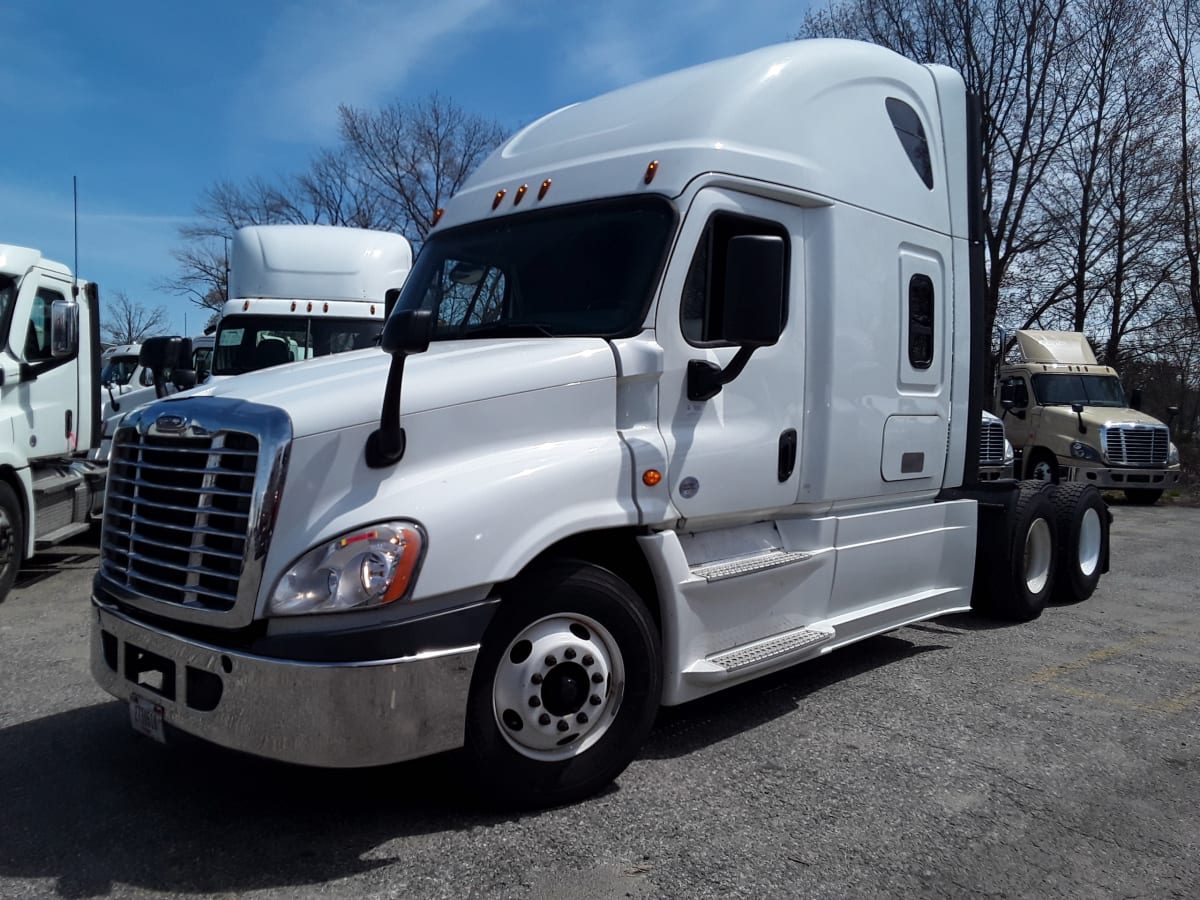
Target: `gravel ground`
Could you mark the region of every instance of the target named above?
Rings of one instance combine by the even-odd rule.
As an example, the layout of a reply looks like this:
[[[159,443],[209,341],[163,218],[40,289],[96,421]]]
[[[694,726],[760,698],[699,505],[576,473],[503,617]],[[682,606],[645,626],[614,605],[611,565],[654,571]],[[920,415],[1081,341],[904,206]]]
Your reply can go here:
[[[460,788],[454,756],[357,772],[328,772],[267,763],[190,741],[164,749],[130,732],[125,709],[93,686],[87,666],[87,597],[97,558],[94,541],[39,556],[0,613],[0,897],[121,896],[638,898],[916,896],[1199,897],[1200,885],[1200,566],[1196,549],[1200,508],[1115,506],[1113,570],[1087,604],[1051,608],[1035,623],[1006,627],[960,615],[909,628],[687,706],[663,711],[648,746],[616,785],[597,798],[570,807],[519,815],[481,811]]]

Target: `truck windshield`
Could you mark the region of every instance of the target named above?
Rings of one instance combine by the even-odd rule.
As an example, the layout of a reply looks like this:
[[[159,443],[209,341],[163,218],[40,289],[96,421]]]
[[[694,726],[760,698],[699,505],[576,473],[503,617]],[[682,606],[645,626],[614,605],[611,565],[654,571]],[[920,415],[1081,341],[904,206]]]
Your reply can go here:
[[[114,385],[123,386],[129,383],[138,365],[138,356],[113,356],[106,360],[102,370],[100,378],[103,385]]]
[[[1067,405],[1078,403],[1088,406],[1121,408],[1126,406],[1123,388],[1117,377],[1108,375],[1055,374],[1036,374],[1032,379],[1034,392],[1041,405]]]
[[[675,220],[674,208],[665,199],[647,196],[616,201],[595,202],[504,217],[435,234],[425,244],[397,302],[397,309],[428,309],[435,314],[434,340],[507,336],[588,336],[615,337],[635,333],[641,326],[661,272]]]
[[[376,346],[383,324],[383,319],[256,315],[225,316],[219,323],[212,362],[212,373],[216,375],[236,375],[284,363],[300,361],[329,354]]]

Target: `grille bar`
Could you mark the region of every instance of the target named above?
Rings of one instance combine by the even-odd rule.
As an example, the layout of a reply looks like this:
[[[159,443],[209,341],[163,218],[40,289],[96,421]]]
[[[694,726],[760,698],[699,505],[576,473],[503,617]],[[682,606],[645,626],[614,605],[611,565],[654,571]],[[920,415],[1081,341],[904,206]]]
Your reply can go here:
[[[1004,463],[1005,440],[1005,432],[1002,422],[989,421],[981,424],[980,435],[980,464],[985,465],[1000,465]]]
[[[1165,426],[1121,424],[1105,426],[1103,433],[1106,454],[1109,464],[1142,467],[1160,467],[1165,465],[1169,450],[1169,433]]]
[[[246,432],[220,431],[194,436],[148,434],[134,427],[122,427],[115,436],[109,471],[104,525],[102,577],[124,592],[132,592],[163,603],[215,612],[230,612],[237,603],[253,519],[259,450],[257,437]]]

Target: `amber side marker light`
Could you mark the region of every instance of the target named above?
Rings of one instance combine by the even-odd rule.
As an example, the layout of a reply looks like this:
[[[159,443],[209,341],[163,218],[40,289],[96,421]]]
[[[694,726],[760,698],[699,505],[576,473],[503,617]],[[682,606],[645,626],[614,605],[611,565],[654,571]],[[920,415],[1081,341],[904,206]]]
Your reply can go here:
[[[656,159],[648,164],[644,177],[644,183],[648,185],[651,183],[655,176],[659,167],[659,162]]]
[[[503,189],[500,189],[494,196],[492,207],[493,210],[497,209],[507,192]]]
[[[514,198],[514,206],[519,205],[519,204],[528,190],[528,184],[523,184],[517,191]]]
[[[643,473],[642,478],[643,483],[647,486],[652,487],[660,483],[662,479],[662,475],[657,469],[648,469]]]
[[[546,179],[542,183],[538,193],[537,198],[539,201],[543,199],[552,185],[552,179]]]
[[[431,227],[434,227],[438,224],[444,213],[444,208],[438,208],[435,212],[431,222]]]

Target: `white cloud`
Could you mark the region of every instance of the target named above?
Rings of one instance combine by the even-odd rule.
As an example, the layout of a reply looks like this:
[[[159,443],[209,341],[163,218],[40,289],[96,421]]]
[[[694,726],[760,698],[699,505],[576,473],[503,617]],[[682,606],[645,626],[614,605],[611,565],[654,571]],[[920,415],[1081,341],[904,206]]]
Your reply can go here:
[[[336,128],[338,104],[374,105],[394,94],[416,67],[455,53],[454,39],[493,26],[503,13],[501,0],[441,0],[406,9],[394,0],[307,0],[301,5],[291,7],[267,31],[262,58],[249,74],[240,97],[236,99],[234,116],[241,128],[249,124],[261,133],[291,141],[328,141]]]

